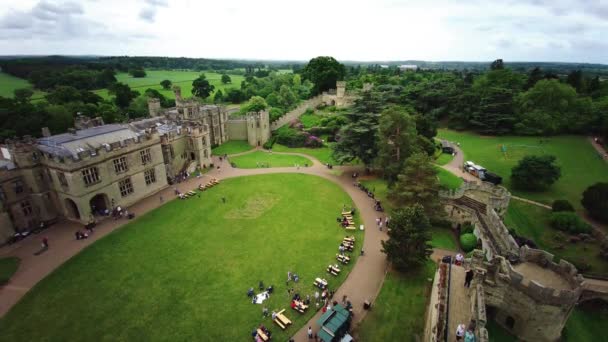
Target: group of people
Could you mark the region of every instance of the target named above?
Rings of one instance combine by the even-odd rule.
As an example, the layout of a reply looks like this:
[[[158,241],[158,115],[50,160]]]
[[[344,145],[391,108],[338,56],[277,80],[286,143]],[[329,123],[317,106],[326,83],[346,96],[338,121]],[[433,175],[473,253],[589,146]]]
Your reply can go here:
[[[376,223],[379,230],[379,231],[383,231],[383,226],[385,226],[388,230],[390,219],[390,217],[386,216],[383,220],[381,217],[377,217],[376,219]]]
[[[80,230],[77,230],[75,233],[76,240],[79,240],[86,239],[90,236],[87,233]]]
[[[258,330],[259,330],[263,332],[270,341],[272,335],[270,330],[266,328],[263,324],[260,324],[260,326],[252,331],[252,337],[258,342],[264,341],[260,335],[259,337]]]
[[[473,342],[477,341],[476,340],[474,330],[475,332],[475,322],[473,321],[472,320],[467,328],[464,324],[460,324],[457,326],[456,335],[456,341]]]
[[[112,211],[112,215],[114,218],[114,220],[118,220],[120,218],[125,218],[132,219],[134,216],[134,214],[130,213],[129,212],[127,209],[122,210],[121,206],[116,206]]]
[[[288,285],[290,281],[293,281],[294,283],[298,283],[300,278],[299,277],[296,273],[291,273],[293,272],[289,271],[287,273],[287,279],[286,284]]]

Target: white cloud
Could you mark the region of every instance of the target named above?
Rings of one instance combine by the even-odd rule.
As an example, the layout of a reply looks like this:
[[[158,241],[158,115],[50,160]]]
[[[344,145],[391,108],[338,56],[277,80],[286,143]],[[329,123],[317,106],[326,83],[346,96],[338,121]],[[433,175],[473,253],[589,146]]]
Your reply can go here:
[[[451,60],[548,60],[607,63],[608,59],[604,41],[608,30],[608,0],[459,0],[330,0],[233,0],[211,1],[189,0],[99,0],[94,1],[28,0],[0,0],[0,50],[4,54],[74,54],[182,56],[216,58],[292,59],[305,60],[318,55],[331,55],[343,60],[402,60],[406,59]]]

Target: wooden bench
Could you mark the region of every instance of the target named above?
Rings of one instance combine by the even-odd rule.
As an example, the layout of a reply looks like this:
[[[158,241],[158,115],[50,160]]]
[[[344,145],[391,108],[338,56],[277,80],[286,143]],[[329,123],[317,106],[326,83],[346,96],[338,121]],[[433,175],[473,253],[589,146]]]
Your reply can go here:
[[[316,278],[314,282],[314,286],[315,286],[321,289],[325,289],[327,286],[327,280],[319,278]]]
[[[352,216],[352,211],[343,211],[341,212],[342,216],[348,216],[346,215],[351,216]]]
[[[269,341],[269,337],[260,329],[258,327],[257,332],[258,336],[264,341]]]
[[[355,240],[355,237],[353,236],[349,237],[346,237],[342,240],[345,242],[350,242],[354,244]]]
[[[344,255],[336,254],[336,256],[337,260],[344,264],[348,264],[350,261],[350,257]]]
[[[333,265],[329,265],[327,268],[327,272],[335,276],[340,275],[338,274],[342,271],[339,268]]]
[[[352,220],[354,218],[350,215],[344,215],[342,216],[348,220]]]
[[[356,230],[356,227],[354,225],[350,225],[343,228],[346,230]]]
[[[192,191],[189,191],[188,194],[189,196],[193,196],[196,195],[196,192]]]
[[[344,248],[346,252],[347,251],[352,252],[354,249],[354,245],[348,244],[344,244]]]
[[[296,306],[292,308],[302,314],[308,309],[308,306],[304,304],[304,303],[300,301],[294,300]]]
[[[282,310],[276,314],[276,318],[275,318],[274,322],[278,325],[284,330],[286,329],[287,325],[291,325],[292,323],[287,317],[283,315],[283,312],[286,310],[284,309]]]

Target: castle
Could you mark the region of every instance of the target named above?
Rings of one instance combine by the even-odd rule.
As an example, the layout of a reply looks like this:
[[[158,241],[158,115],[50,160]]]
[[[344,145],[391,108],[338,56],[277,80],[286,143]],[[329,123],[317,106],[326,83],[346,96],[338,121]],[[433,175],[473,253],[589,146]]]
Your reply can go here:
[[[508,208],[511,195],[505,188],[488,183],[464,183],[460,189],[440,192],[449,219],[456,227],[465,222],[473,224],[475,234],[483,250],[475,250],[464,264],[475,272],[470,288],[463,287],[465,267],[442,263],[435,276],[426,320],[425,341],[438,341],[451,340],[458,324],[473,323],[477,341],[485,342],[490,340],[485,325],[490,318],[523,341],[557,341],[575,305],[583,301],[598,298],[606,300],[608,296],[608,285],[583,278],[573,265],[564,260],[555,263],[551,254],[545,251],[518,245],[508,231],[501,218]]]
[[[123,124],[105,124],[101,118],[76,117],[74,128],[63,134],[51,135],[48,129],[43,129],[43,137],[38,139],[27,137],[17,140],[8,140],[1,150],[0,161],[0,244],[8,240],[14,233],[54,222],[59,218],[67,218],[84,224],[97,219],[100,214],[118,206],[127,207],[159,191],[175,181],[180,174],[212,166],[211,148],[224,142],[230,138],[248,140],[253,146],[260,146],[271,137],[268,112],[248,113],[243,120],[229,120],[227,110],[221,106],[200,104],[196,99],[182,99],[180,88],[174,88],[176,100],[176,108],[162,109],[157,99],[148,99],[149,117]],[[243,134],[236,131],[236,126]]]

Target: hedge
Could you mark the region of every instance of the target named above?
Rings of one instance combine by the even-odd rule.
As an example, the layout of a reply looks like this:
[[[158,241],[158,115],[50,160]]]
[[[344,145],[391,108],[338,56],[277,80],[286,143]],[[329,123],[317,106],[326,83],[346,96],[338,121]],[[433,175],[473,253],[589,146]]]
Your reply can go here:
[[[464,252],[469,252],[473,250],[474,250],[477,245],[477,238],[474,234],[470,233],[466,233],[461,235],[460,236],[460,245]]]
[[[573,234],[584,233],[590,233],[592,229],[590,225],[580,219],[580,218],[576,213],[572,212],[564,211],[551,213],[550,222],[553,228]]]

